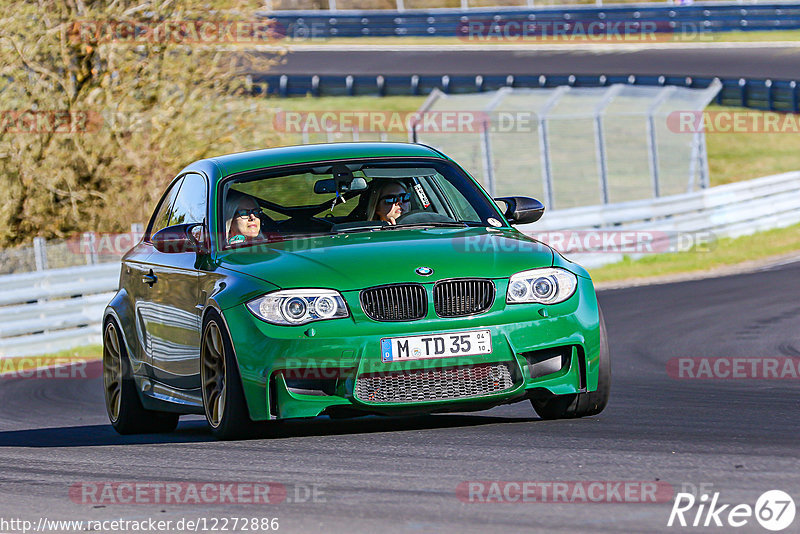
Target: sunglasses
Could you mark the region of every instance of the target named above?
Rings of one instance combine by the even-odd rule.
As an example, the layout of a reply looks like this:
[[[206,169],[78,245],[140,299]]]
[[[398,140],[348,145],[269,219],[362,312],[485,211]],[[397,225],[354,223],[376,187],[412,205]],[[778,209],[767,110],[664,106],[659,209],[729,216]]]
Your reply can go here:
[[[239,209],[234,212],[235,217],[247,218],[251,215],[258,217],[261,212],[261,208],[253,208],[251,209]]]
[[[388,195],[383,197],[382,196],[380,200],[388,204],[402,203],[406,203],[410,201],[411,197],[410,193],[403,193],[405,194]]]

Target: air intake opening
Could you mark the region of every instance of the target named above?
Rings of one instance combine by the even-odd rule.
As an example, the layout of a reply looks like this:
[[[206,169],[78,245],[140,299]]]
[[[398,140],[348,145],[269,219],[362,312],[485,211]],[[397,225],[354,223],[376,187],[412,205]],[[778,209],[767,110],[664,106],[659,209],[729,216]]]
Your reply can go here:
[[[556,373],[569,368],[570,364],[572,350],[571,346],[533,351],[522,353],[527,362],[528,372],[530,378],[539,378]]]
[[[364,403],[409,403],[478,397],[501,392],[513,388],[516,382],[514,367],[510,362],[499,362],[457,367],[423,369],[384,373],[363,374],[357,378],[354,392],[356,397]]]
[[[314,368],[298,368],[284,369],[281,373],[286,383],[287,388],[289,392],[295,394],[319,396],[329,396],[336,395],[341,393],[338,389],[345,379],[353,370],[349,368],[321,367]]]
[[[295,394],[319,396],[330,396],[335,394],[336,390],[336,380],[314,379],[286,379],[287,388],[289,392]]]

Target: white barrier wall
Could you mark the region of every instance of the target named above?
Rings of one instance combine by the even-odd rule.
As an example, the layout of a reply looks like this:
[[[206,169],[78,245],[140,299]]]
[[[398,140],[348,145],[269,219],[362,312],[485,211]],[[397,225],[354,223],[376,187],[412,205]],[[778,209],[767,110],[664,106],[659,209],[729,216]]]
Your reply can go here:
[[[101,315],[119,285],[120,263],[109,263],[0,276],[0,357],[20,356],[55,352],[78,346],[101,343]]]
[[[545,237],[550,233],[566,230],[611,232],[623,230],[633,232],[650,232],[655,239],[671,239],[673,243],[654,243],[654,248],[663,252],[676,252],[674,245],[683,236],[690,240],[692,235],[707,238],[735,237],[800,223],[800,170],[776,175],[719,186],[691,193],[615,204],[590,206],[547,212],[539,222],[518,227],[526,234]],[[643,254],[616,252],[600,243],[598,249],[566,254],[570,259],[590,268],[619,261],[626,255],[639,258]]]

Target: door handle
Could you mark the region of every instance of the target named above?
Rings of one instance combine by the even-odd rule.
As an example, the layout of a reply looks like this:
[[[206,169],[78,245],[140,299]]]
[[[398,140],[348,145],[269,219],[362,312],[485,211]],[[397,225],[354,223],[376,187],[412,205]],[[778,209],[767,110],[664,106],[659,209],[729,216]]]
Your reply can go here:
[[[152,269],[151,269],[148,274],[143,275],[142,280],[142,282],[147,284],[152,288],[155,283],[157,283],[158,279],[157,275],[155,275]]]

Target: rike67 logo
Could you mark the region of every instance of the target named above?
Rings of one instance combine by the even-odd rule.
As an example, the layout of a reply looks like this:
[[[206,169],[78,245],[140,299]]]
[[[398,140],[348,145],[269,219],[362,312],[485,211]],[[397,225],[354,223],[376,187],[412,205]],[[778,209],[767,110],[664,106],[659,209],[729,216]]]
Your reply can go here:
[[[761,527],[771,531],[782,531],[792,525],[796,512],[796,507],[794,501],[790,495],[780,490],[770,490],[758,497],[754,506],[745,503],[735,504],[723,504],[719,502],[720,492],[715,492],[710,498],[708,494],[702,494],[698,499],[692,493],[677,493],[667,524],[668,527],[676,526],[685,527],[720,527],[739,528],[749,524],[754,518]]]

